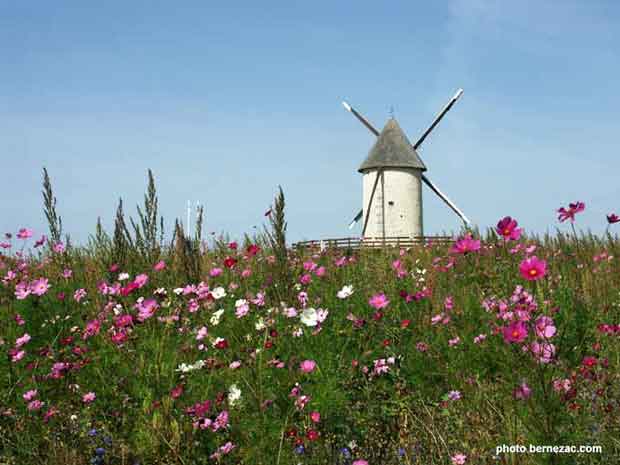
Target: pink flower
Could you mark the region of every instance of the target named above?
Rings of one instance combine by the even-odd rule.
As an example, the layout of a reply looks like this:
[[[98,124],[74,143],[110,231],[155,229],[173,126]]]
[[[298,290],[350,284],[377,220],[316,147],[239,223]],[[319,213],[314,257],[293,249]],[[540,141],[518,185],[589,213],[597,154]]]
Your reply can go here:
[[[153,268],[154,271],[161,271],[165,269],[166,268],[166,264],[165,261],[161,260],[154,265]]]
[[[47,278],[40,278],[35,280],[30,283],[30,290],[34,295],[41,296],[45,294],[49,290],[50,286]]]
[[[23,399],[28,402],[32,400],[37,396],[38,392],[35,388],[34,390],[30,390],[23,394]]]
[[[467,456],[465,454],[459,453],[451,457],[452,464],[455,465],[463,465],[465,464],[467,460]]]
[[[544,342],[545,343],[539,343],[536,341],[531,344],[530,348],[531,352],[537,359],[541,363],[545,364],[551,362],[555,354],[555,346],[552,344]]]
[[[136,276],[133,282],[138,288],[142,288],[143,286],[147,284],[148,280],[149,280],[148,275],[144,274],[139,274],[141,275]]]
[[[80,302],[86,295],[87,294],[85,289],[81,288],[74,292],[74,299],[76,302]]]
[[[310,413],[310,417],[311,421],[315,423],[319,423],[320,421],[321,416],[319,412],[318,411],[314,411]]]
[[[540,316],[535,323],[535,330],[538,337],[546,339],[550,338],[554,336],[556,332],[556,328],[554,325],[553,319],[547,316]]]
[[[527,327],[525,323],[521,321],[517,321],[510,324],[503,329],[503,335],[505,342],[510,343],[519,343],[523,341],[527,337],[528,333]]]
[[[222,274],[223,272],[222,268],[214,267],[216,268],[212,268],[209,273],[210,277],[216,277]]]
[[[522,261],[519,267],[520,272],[523,278],[530,281],[541,279],[545,276],[547,269],[547,263],[543,260],[539,260],[536,256],[532,256]]]
[[[37,399],[37,400],[30,401],[27,407],[29,411],[35,411],[41,409],[42,405],[43,407],[43,402]]]
[[[516,388],[513,393],[514,398],[518,400],[524,400],[530,397],[531,395],[531,388],[526,384],[528,383],[524,382]]]
[[[96,398],[96,394],[93,392],[88,392],[82,396],[82,399],[83,403],[88,404],[93,402]]]
[[[61,254],[62,253],[65,251],[65,245],[61,242],[57,242],[53,247],[54,252]]]
[[[471,235],[472,234],[467,234],[465,237],[458,239],[452,247],[450,251],[454,254],[465,254],[470,252],[474,252],[480,250],[480,240],[474,240]]]
[[[24,334],[24,335],[16,339],[15,346],[16,350],[20,348],[31,340],[31,336],[27,333]]]
[[[388,306],[390,302],[389,301],[385,295],[386,294],[380,293],[380,294],[373,295],[369,301],[369,304],[377,310],[382,309]]]
[[[575,216],[576,214],[585,210],[585,203],[577,201],[577,202],[568,204],[570,208],[566,209],[562,207],[556,211],[559,213],[558,218],[559,222],[565,222],[568,218],[572,222],[574,222]]]
[[[26,228],[21,228],[18,232],[16,236],[17,236],[17,238],[26,240],[27,239],[33,236],[33,230]]]
[[[369,465],[367,460],[361,459],[357,459],[351,464],[354,465]]]
[[[498,234],[502,236],[507,240],[518,240],[521,234],[522,230],[516,226],[518,225],[516,220],[512,219],[509,215],[500,220],[497,224],[496,230]]]
[[[305,360],[300,363],[300,370],[305,373],[310,373],[314,371],[316,367],[316,362],[313,360]]]
[[[15,363],[21,360],[25,356],[26,352],[24,350],[20,350],[18,351],[14,351],[10,352],[12,362]]]

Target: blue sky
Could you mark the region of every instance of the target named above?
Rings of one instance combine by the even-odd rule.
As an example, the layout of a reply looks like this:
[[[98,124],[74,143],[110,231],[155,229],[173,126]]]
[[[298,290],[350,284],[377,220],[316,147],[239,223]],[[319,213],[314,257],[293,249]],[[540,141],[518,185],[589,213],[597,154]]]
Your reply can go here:
[[[348,222],[361,206],[361,176],[356,170],[373,143],[373,136],[340,106],[345,98],[381,128],[392,106],[402,127],[414,141],[459,86],[466,93],[419,150],[429,170],[427,174],[479,227],[491,226],[503,215],[515,216],[525,229],[540,232],[556,228],[556,208],[583,199],[587,209],[579,218],[580,226],[603,232],[606,212],[620,212],[620,154],[616,140],[620,131],[618,83],[620,72],[620,3],[611,1],[526,1],[457,0],[430,2],[323,1],[213,2],[204,0],[179,2],[121,1],[0,2],[0,157],[2,169],[0,231],[14,231],[22,225],[45,231],[40,189],[42,166],[50,171],[66,231],[81,242],[93,231],[98,215],[110,231],[119,196],[130,213],[143,196],[147,167],[155,172],[162,212],[169,226],[175,217],[184,217],[188,198],[206,205],[206,231],[225,231],[236,237],[264,221],[263,214],[281,183],[287,196],[290,239],[349,236]],[[459,230],[459,219],[428,190],[424,190],[426,234]]]

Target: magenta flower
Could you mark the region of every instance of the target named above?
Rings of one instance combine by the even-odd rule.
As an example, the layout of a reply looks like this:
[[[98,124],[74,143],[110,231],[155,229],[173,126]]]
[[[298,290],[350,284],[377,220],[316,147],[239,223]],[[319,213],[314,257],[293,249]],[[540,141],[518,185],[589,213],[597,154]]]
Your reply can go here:
[[[516,220],[512,219],[509,215],[500,220],[497,224],[496,230],[498,234],[502,236],[507,240],[519,240],[522,230],[516,226],[518,225]]]
[[[559,213],[558,219],[561,223],[569,219],[570,219],[571,223],[574,222],[575,216],[576,214],[581,212],[585,210],[585,203],[578,201],[574,203],[570,203],[568,209],[562,207],[556,211]]]
[[[357,459],[351,464],[354,465],[368,465],[368,461],[367,461],[363,459]]]
[[[88,392],[82,396],[82,399],[83,403],[88,404],[93,402],[96,398],[96,394],[93,392]]]
[[[607,220],[609,224],[612,224],[620,222],[620,216],[617,215],[613,213],[612,213],[608,215],[607,216]]]
[[[528,333],[527,326],[523,321],[519,321],[511,323],[511,324],[503,328],[503,336],[506,343],[519,343],[523,341],[527,337]]]
[[[531,281],[540,279],[544,277],[546,273],[547,267],[546,261],[538,259],[536,256],[531,256],[521,262],[519,269],[522,276],[527,280]]]
[[[300,363],[300,370],[304,373],[310,373],[314,371],[316,367],[316,362],[313,360],[305,360]]]
[[[17,238],[25,240],[33,236],[33,230],[26,228],[21,228],[18,232],[16,236],[17,236]]]
[[[43,407],[43,402],[37,399],[37,400],[30,401],[27,407],[29,411],[35,411],[41,409],[42,405]]]
[[[371,306],[378,310],[387,307],[389,303],[389,301],[385,295],[385,294],[381,293],[375,295],[370,298],[369,303]]]
[[[310,418],[312,422],[317,423],[319,423],[321,418],[321,416],[319,412],[317,411],[312,411],[310,414]]]
[[[161,260],[154,265],[153,268],[154,271],[161,271],[165,269],[166,267],[166,263],[162,260]]]
[[[476,240],[472,238],[471,234],[467,234],[465,237],[458,239],[452,247],[450,251],[454,254],[465,254],[471,252],[480,251],[480,240]]]
[[[547,339],[553,337],[556,332],[556,328],[553,319],[547,316],[540,316],[535,323],[535,329],[536,333],[539,338]]]

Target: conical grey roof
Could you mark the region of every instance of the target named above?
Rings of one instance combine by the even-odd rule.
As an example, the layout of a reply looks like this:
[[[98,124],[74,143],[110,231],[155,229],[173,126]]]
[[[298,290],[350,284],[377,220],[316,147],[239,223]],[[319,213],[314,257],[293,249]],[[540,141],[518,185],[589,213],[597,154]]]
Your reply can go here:
[[[371,149],[367,157],[358,170],[360,172],[375,168],[383,168],[387,167],[400,168],[412,168],[427,171],[426,167],[395,119],[390,118],[381,132],[376,142]]]

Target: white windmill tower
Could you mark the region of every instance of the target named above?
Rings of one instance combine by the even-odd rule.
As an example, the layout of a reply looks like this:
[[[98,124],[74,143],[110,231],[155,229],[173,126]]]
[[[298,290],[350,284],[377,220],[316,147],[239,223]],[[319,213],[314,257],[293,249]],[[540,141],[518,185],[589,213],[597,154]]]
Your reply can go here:
[[[365,160],[357,170],[363,174],[363,208],[349,225],[351,229],[360,219],[364,218],[362,233],[362,238],[393,238],[398,237],[423,238],[423,230],[422,181],[432,189],[463,221],[467,225],[471,224],[466,217],[424,174],[427,169],[417,152],[419,146],[464,92],[460,88],[415,144],[411,144],[393,116],[388,121],[381,132],[377,131],[370,122],[348,104],[343,102],[344,107],[353,114],[378,138]]]

